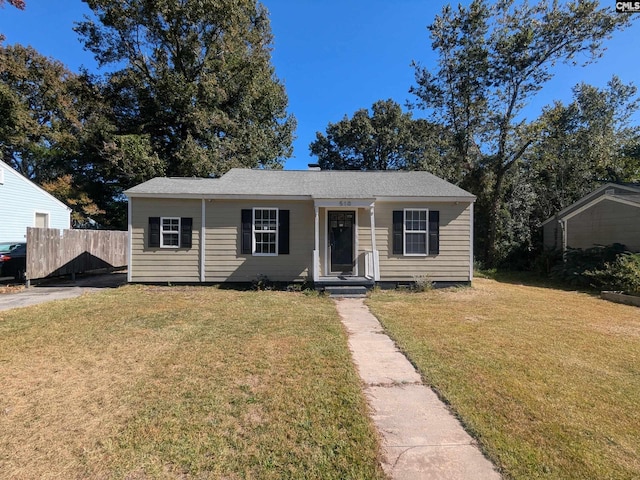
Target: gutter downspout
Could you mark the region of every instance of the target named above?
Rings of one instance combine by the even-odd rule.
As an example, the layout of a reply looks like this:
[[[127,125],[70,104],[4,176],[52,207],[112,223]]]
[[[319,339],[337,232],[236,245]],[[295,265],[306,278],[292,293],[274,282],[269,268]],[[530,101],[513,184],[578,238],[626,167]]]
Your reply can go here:
[[[127,245],[128,250],[127,254],[128,258],[127,273],[127,282],[130,283],[132,282],[132,236],[132,204],[133,198],[129,197],[128,202],[128,247]]]
[[[206,225],[205,227],[206,202],[204,198],[202,198],[201,203],[201,221],[200,244],[200,282],[203,283],[205,282],[205,247]]]
[[[474,202],[470,202],[470,228],[469,251],[469,282],[473,281],[474,257]]]
[[[567,238],[567,225],[566,220],[558,220],[558,223],[560,226],[562,238],[561,242],[563,261],[566,261]]]

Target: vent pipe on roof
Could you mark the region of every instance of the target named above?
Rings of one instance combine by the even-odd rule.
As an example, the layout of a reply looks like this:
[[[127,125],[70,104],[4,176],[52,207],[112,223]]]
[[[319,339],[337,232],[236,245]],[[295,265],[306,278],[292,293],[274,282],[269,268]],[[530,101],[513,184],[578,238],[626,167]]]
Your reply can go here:
[[[309,163],[308,166],[308,170],[313,171],[321,171],[320,165],[317,163]]]

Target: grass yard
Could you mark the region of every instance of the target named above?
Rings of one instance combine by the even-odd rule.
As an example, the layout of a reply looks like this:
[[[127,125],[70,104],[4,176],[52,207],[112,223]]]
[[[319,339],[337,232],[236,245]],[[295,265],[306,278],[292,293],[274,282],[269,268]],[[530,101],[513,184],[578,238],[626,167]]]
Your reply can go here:
[[[283,292],[243,292],[196,287],[162,287],[128,286],[74,299],[0,313],[0,470],[2,478],[116,478],[279,479],[283,478],[368,479],[382,478],[377,437],[368,416],[358,377],[351,362],[344,332],[332,302],[323,298]]]
[[[368,305],[408,356],[418,367],[427,383],[433,386],[457,414],[488,455],[501,469],[507,479],[640,479],[640,309],[607,302],[587,294],[476,278],[473,287],[421,293],[377,292],[368,301]]]

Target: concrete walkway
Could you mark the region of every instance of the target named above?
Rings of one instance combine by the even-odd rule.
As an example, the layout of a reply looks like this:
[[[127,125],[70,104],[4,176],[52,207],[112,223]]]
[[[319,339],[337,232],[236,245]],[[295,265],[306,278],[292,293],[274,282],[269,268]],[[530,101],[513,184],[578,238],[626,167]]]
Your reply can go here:
[[[335,300],[339,315],[349,334],[349,344],[354,361],[365,386],[364,391],[372,412],[372,417],[382,439],[384,471],[393,479],[497,480],[501,478],[490,461],[483,456],[472,439],[432,390],[423,385],[420,376],[383,330],[379,322],[370,312],[361,298],[344,298]]]

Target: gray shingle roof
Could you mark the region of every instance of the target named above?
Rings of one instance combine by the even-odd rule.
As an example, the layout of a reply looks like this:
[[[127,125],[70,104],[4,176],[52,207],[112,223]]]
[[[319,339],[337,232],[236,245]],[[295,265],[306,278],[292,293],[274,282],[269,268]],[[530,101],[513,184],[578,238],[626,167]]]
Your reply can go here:
[[[561,219],[569,215],[598,198],[605,195],[615,198],[623,199],[635,203],[640,203],[640,184],[636,183],[613,183],[609,182],[601,186],[592,192],[578,200],[544,221],[542,226],[554,220]],[[612,191],[611,194],[606,192]]]
[[[310,171],[233,169],[218,179],[202,178],[155,178],[132,188],[124,192],[128,197],[143,196],[181,196],[190,197],[213,196],[245,196],[249,197],[270,196],[296,196],[322,199],[345,198],[361,199],[385,197],[442,197],[468,199],[472,201],[475,197],[468,192],[442,179],[424,171],[367,171]]]

